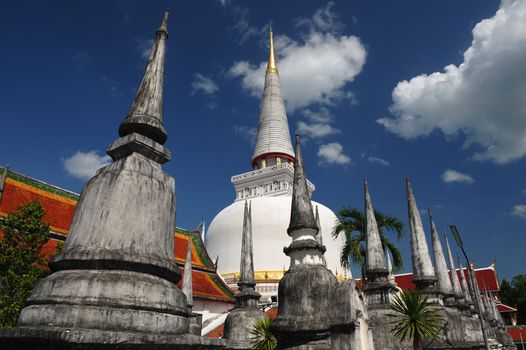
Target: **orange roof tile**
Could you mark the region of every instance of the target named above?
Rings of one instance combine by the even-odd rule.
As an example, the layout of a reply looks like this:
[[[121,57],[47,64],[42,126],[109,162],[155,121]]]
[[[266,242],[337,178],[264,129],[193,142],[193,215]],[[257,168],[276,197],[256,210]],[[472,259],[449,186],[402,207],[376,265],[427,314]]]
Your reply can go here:
[[[51,231],[59,234],[50,239],[43,248],[42,252],[48,261],[55,252],[56,244],[68,234],[79,196],[74,193],[29,177],[9,170],[0,206],[0,217],[4,217],[9,213],[15,210],[20,206],[32,200],[39,200],[46,212],[43,220],[50,224]],[[176,228],[174,234],[175,241],[174,252],[176,262],[183,270],[186,253],[187,242],[192,241],[193,288],[195,298],[218,300],[233,303],[234,295],[216,271],[214,264],[208,255],[198,232]]]

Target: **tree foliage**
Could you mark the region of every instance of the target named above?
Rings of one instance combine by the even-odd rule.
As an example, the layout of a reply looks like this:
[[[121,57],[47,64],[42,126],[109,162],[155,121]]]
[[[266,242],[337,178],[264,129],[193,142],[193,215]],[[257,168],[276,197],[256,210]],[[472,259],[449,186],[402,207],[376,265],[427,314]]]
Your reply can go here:
[[[366,221],[365,214],[357,208],[349,207],[342,207],[337,214],[337,221],[332,233],[336,239],[342,232],[345,236],[345,244],[341,251],[340,258],[342,266],[348,267],[350,259],[354,263],[362,267],[362,273],[365,262],[365,250],[364,246],[366,239]],[[393,267],[395,271],[403,268],[403,259],[400,251],[393,242],[387,238],[386,232],[394,233],[398,240],[403,236],[403,224],[398,218],[387,215],[375,210],[375,215],[382,244],[384,249],[387,248],[393,257]]]
[[[518,324],[526,324],[526,275],[522,274],[521,275],[517,275],[512,278],[511,283],[504,279],[501,284],[500,289],[500,296],[502,303],[514,307],[518,308],[518,316],[517,320]]]
[[[251,343],[252,349],[257,350],[272,350],[277,349],[277,341],[274,335],[271,333],[272,319],[266,317],[259,320],[254,324],[253,328],[250,332],[252,336]]]
[[[36,282],[42,278],[47,272],[47,264],[41,253],[42,246],[48,241],[49,229],[49,224],[42,221],[45,212],[40,203],[35,200],[19,207],[16,211],[9,214],[0,224],[0,228],[3,233],[3,239],[0,239],[0,327],[14,327],[21,309],[25,306],[26,300],[31,294],[32,289]]]
[[[390,323],[394,326],[390,332],[396,338],[402,342],[408,338],[412,339],[414,350],[421,350],[423,347],[423,340],[426,338],[432,340],[436,340],[442,328],[443,317],[439,314],[439,309],[433,306],[428,300],[427,296],[416,290],[403,290],[400,294],[395,296],[389,306],[394,313],[388,315],[394,319]]]

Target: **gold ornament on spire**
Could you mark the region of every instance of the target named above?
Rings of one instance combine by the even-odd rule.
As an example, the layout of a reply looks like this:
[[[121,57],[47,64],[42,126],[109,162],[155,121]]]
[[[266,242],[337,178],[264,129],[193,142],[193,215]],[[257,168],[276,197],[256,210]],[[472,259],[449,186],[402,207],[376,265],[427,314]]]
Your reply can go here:
[[[270,52],[269,59],[266,72],[269,73],[274,73],[278,74],[278,70],[274,53],[273,36],[272,29],[270,26]]]

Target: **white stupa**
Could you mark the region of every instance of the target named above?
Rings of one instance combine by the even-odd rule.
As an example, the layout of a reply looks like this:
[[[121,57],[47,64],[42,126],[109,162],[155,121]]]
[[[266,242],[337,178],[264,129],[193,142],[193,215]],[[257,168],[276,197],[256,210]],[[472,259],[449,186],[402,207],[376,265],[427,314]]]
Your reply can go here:
[[[229,284],[234,288],[239,278],[241,243],[244,206],[245,199],[252,202],[252,221],[256,290],[266,298],[277,296],[277,284],[290,264],[290,258],[283,253],[283,247],[288,246],[292,239],[286,234],[290,219],[294,165],[294,153],[291,141],[287,117],[279,82],[279,77],[273,48],[272,31],[270,37],[270,54],[265,79],[256,144],[252,160],[252,171],[233,176],[231,180],[235,187],[236,195],[235,201],[216,215],[210,225],[206,235],[205,246],[212,260],[218,258],[218,271]],[[320,232],[323,243],[327,249],[325,255],[327,267],[340,278],[350,277],[350,272],[344,270],[340,265],[340,255],[343,239],[333,239],[331,233],[336,221],[336,216],[330,209],[312,200],[314,210],[318,208],[321,228]],[[308,184],[311,194],[315,190],[315,186],[308,180]]]

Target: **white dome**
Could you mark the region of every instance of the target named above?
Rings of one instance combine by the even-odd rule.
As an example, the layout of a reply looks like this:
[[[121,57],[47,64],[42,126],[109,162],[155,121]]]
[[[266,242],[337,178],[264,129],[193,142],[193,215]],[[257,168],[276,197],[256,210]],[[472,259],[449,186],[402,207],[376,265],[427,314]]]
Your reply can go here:
[[[254,271],[282,271],[289,268],[290,258],[284,254],[283,248],[291,243],[292,239],[287,233],[290,217],[292,196],[278,196],[274,197],[266,196],[251,199],[252,209]],[[218,266],[218,271],[222,274],[238,273],[240,269],[240,259],[242,228],[244,211],[244,201],[236,201],[221,211],[212,221],[206,234],[205,244],[207,251],[212,259],[219,257]],[[331,233],[336,220],[335,214],[328,208],[312,200],[313,208],[318,205],[323,242],[327,249],[325,255],[328,268],[334,272],[342,273],[343,269],[340,265],[340,255],[343,239],[333,239]]]

